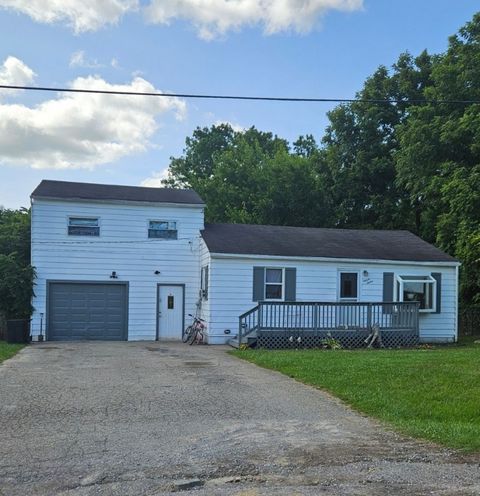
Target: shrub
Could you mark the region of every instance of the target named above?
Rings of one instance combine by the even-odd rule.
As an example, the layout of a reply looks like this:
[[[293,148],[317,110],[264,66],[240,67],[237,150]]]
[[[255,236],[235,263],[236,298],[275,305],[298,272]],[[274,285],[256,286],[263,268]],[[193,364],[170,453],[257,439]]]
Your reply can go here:
[[[29,319],[33,311],[31,300],[34,295],[33,286],[34,286],[35,272],[34,268],[30,265],[24,266],[21,262],[16,252],[6,255],[0,254],[0,314],[4,319],[17,318]]]

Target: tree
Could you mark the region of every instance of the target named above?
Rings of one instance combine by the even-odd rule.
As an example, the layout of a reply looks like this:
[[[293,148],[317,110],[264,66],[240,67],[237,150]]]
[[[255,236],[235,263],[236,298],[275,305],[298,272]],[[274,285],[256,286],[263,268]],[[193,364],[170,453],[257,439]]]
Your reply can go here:
[[[33,308],[31,304],[31,300],[34,295],[33,288],[35,274],[34,269],[30,265],[24,266],[15,252],[9,255],[0,254],[0,315],[4,320],[12,318],[21,318],[26,319],[30,318]]]
[[[396,100],[400,103],[387,103],[373,104],[361,101],[340,105],[328,114],[330,122],[323,140],[327,163],[331,175],[332,193],[336,209],[337,224],[341,227],[408,228],[416,230],[414,219],[407,196],[402,188],[396,182],[397,173],[394,154],[398,147],[397,126],[408,117],[411,100],[422,98],[423,89],[429,84],[431,68],[431,57],[424,51],[419,57],[415,58],[408,54],[402,54],[391,71],[382,66],[366,81],[363,88],[357,95],[359,100]]]
[[[21,264],[25,266],[30,263],[30,210],[23,208],[15,210],[4,209],[0,207],[0,254],[9,254],[15,252],[18,256]]]
[[[206,221],[346,227],[350,228],[409,229],[461,260],[461,297],[464,304],[480,301],[480,105],[458,104],[458,100],[480,100],[480,12],[451,39],[446,53],[431,55],[425,51],[416,57],[404,52],[390,69],[380,66],[366,81],[357,95],[359,101],[339,105],[328,114],[329,124],[319,147],[312,135],[300,136],[292,145],[277,136],[253,128],[239,133],[227,125],[198,129],[187,140],[183,156],[171,159],[170,174],[166,183],[175,187],[193,187],[207,202]]]
[[[9,210],[0,208],[0,328],[7,318],[29,318],[32,312],[31,299],[33,295],[33,287],[35,275],[34,269],[30,264],[30,211],[23,208],[19,210]]]
[[[480,14],[476,14],[471,22],[467,23],[456,35],[450,38],[448,50],[434,59],[431,72],[431,83],[424,91],[425,98],[431,102],[411,109],[408,117],[398,128],[400,146],[396,154],[398,184],[404,188],[408,195],[412,206],[418,213],[418,231],[425,239],[432,241],[462,261],[461,276],[461,294],[463,302],[480,301],[480,251],[478,246],[480,205],[480,183],[479,178],[480,156],[480,106],[454,103],[431,103],[436,101],[480,100]]]

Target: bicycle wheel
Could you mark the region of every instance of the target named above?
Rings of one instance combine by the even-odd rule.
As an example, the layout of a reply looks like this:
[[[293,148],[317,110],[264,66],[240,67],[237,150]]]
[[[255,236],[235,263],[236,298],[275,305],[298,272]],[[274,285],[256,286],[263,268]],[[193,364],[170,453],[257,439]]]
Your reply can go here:
[[[192,325],[189,325],[184,331],[182,335],[182,341],[185,343],[187,343],[190,337],[193,333],[194,329]]]
[[[187,341],[189,345],[191,345],[196,341],[198,330],[195,328],[193,328],[191,333],[189,336]]]

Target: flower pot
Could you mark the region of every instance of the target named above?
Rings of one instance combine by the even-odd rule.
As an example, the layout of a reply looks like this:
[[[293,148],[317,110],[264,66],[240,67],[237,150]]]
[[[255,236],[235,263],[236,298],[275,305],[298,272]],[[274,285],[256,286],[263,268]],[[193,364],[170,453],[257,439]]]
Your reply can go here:
[[[29,341],[30,329],[30,320],[26,319],[12,319],[7,321],[7,330],[6,334],[7,342],[12,344],[17,343],[26,343]]]

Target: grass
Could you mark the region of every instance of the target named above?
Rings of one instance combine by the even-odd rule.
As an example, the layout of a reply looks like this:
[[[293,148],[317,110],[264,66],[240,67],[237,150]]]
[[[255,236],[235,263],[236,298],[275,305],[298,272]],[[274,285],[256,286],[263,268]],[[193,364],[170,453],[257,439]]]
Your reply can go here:
[[[403,433],[433,441],[449,447],[466,451],[480,451],[480,345],[470,339],[456,345],[404,350],[276,350],[272,351],[258,350],[231,351],[234,355],[263,367],[279,371],[301,382],[329,391],[359,411],[378,418],[390,424]]]
[[[4,341],[0,341],[0,363],[13,356],[25,346],[26,345],[20,344],[9,344]]]

